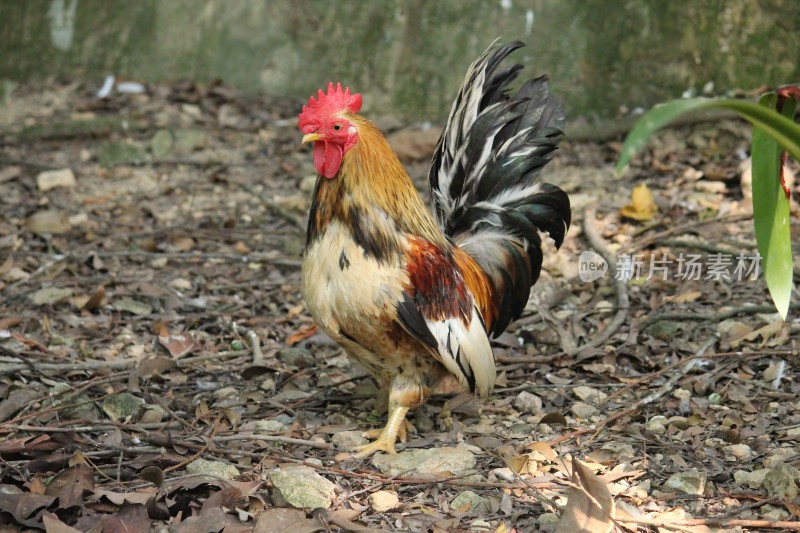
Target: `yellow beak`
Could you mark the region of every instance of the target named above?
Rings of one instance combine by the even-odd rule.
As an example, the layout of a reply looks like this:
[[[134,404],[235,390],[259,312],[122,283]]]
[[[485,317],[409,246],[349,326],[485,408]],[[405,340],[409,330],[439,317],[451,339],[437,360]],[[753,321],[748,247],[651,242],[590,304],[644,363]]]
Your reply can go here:
[[[320,140],[324,138],[324,136],[319,134],[320,133],[310,133],[303,136],[302,141],[303,144]]]

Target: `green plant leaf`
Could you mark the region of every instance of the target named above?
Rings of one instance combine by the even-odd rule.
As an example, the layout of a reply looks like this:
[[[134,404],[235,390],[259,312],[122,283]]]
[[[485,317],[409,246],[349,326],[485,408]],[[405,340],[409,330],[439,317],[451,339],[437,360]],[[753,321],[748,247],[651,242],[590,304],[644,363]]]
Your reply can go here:
[[[786,320],[791,296],[793,279],[790,227],[790,204],[780,183],[780,158],[782,149],[773,137],[759,126],[754,126],[752,144],[752,179],[754,222],[758,251],[762,258],[764,275],[769,291],[782,318]],[[759,105],[771,109],[776,109],[777,95],[769,92],[760,98]],[[797,101],[786,98],[781,113],[790,119],[794,116]]]
[[[734,111],[773,138],[791,154],[796,160],[800,160],[800,125],[771,109],[744,100],[695,98],[689,99],[674,100],[653,108],[640,118],[626,138],[616,168],[619,173],[629,162],[631,157],[644,146],[647,140],[653,133],[679,116],[689,112],[705,109],[720,108]]]

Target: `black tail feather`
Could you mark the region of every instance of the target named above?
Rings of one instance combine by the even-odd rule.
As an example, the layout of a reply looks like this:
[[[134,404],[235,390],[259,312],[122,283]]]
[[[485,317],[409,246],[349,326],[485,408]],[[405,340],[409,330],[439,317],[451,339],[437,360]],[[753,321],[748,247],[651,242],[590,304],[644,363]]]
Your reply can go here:
[[[539,232],[548,233],[558,247],[562,244],[571,220],[569,197],[558,187],[537,181],[540,172],[550,160],[563,135],[564,113],[560,102],[549,93],[548,79],[544,76],[528,80],[511,97],[507,87],[519,74],[523,67],[517,64],[498,70],[509,54],[523,46],[520,41],[492,46],[471,66],[454,104],[433,159],[429,180],[436,214],[447,235],[475,259],[492,280],[499,316],[490,329],[497,336],[511,321],[519,316],[527,303],[530,287],[538,279],[543,259]]]

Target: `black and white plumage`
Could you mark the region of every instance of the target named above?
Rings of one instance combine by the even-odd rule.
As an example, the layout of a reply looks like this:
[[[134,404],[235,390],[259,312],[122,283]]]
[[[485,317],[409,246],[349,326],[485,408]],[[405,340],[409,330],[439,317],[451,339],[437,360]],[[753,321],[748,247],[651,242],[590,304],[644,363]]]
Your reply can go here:
[[[500,313],[489,330],[496,336],[503,332],[510,321],[519,317],[527,302],[531,287],[538,279],[543,259],[539,232],[546,232],[560,248],[570,223],[571,214],[568,196],[556,186],[536,180],[563,136],[564,113],[560,102],[548,92],[548,79],[544,76],[528,80],[511,96],[507,88],[524,67],[518,64],[500,68],[507,56],[525,44],[516,41],[508,44],[493,44],[471,65],[453,106],[433,158],[429,176],[431,195],[437,220],[447,236],[477,262],[494,284],[495,305]]]

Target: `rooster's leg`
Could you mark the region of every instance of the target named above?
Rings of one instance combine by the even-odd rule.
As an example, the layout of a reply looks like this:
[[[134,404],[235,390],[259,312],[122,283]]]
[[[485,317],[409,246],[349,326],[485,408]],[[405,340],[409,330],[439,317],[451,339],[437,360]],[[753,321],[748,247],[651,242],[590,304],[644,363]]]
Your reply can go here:
[[[403,423],[400,427],[398,433],[398,437],[401,442],[407,442],[409,434],[415,434],[416,430],[415,426],[406,418]],[[383,431],[383,429],[374,429],[363,432],[362,435],[370,439],[377,439]]]
[[[392,454],[396,453],[395,446],[398,437],[405,441],[408,426],[405,417],[409,410],[417,407],[422,404],[429,393],[428,388],[422,383],[423,379],[416,367],[412,367],[412,371],[394,376],[389,386],[389,414],[387,424],[380,432],[374,442],[358,448],[357,458],[365,458],[378,451],[382,451]]]
[[[377,439],[371,443],[357,448],[358,452],[355,457],[359,459],[365,458],[378,451],[382,451],[392,454],[396,454],[395,445],[398,436],[401,432],[405,433],[405,417],[410,408],[404,407],[390,402],[389,417],[386,425],[380,433]]]

